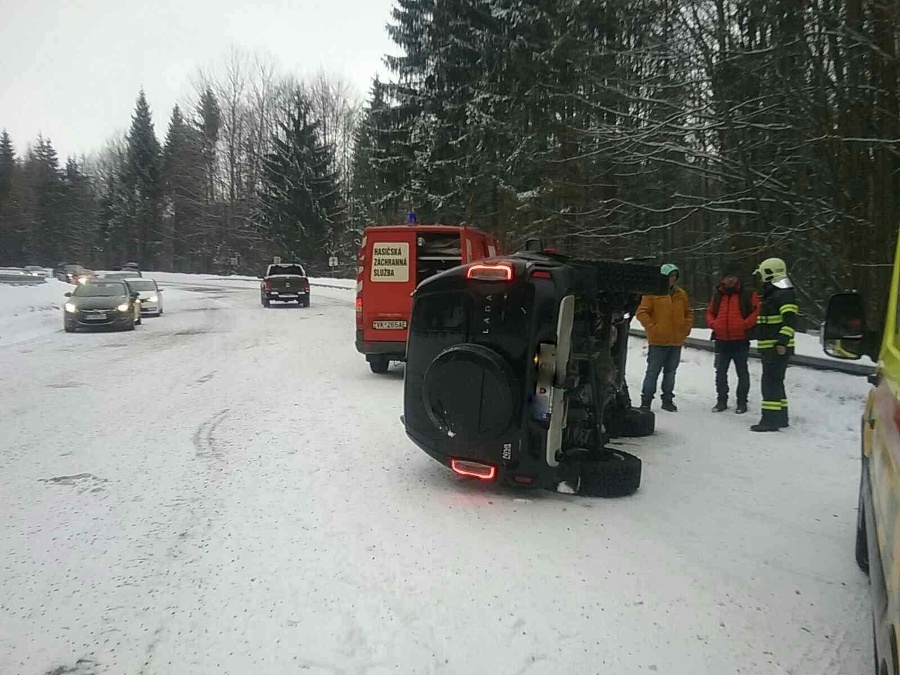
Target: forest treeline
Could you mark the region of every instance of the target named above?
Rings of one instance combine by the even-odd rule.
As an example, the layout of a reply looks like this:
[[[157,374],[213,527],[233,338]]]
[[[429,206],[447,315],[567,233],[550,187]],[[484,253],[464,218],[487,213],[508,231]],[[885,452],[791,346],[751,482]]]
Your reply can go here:
[[[898,119],[897,6],[856,0],[603,0],[397,0],[388,25],[396,54],[384,57],[391,76],[375,80],[360,105],[342,84],[320,77],[306,83],[278,76],[263,61],[232,57],[218,76],[205,78],[190,109],[172,110],[165,134],[157,134],[147,101],[139,94],[129,133],[93,157],[59,162],[49,139],[41,138],[19,153],[6,134],[0,137],[0,253],[6,265],[74,259],[105,267],[129,258],[162,269],[214,272],[254,268],[275,255],[298,258],[323,271],[334,254],[352,271],[359,233],[365,225],[401,222],[414,210],[420,222],[469,223],[496,233],[510,250],[536,234],[566,252],[607,257],[650,256],[679,263],[692,296],[702,302],[723,266],[737,264],[748,274],[760,258],[776,254],[788,260],[806,318],[819,318],[830,291],[853,287],[885,298],[898,225]]]

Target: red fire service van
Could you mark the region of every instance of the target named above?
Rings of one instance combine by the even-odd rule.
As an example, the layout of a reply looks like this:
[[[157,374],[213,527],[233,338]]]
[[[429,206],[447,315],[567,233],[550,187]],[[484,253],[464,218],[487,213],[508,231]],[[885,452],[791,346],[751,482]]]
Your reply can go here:
[[[464,226],[424,225],[412,223],[405,225],[367,227],[364,232],[358,256],[356,312],[356,349],[364,355],[374,373],[385,373],[392,361],[404,361],[413,291],[421,281],[435,274],[475,260],[492,257],[500,253],[498,239],[480,230]]]

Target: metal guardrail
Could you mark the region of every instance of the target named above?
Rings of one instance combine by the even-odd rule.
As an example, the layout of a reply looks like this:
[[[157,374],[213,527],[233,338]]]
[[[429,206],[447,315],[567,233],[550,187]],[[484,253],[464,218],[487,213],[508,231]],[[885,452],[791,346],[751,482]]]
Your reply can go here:
[[[336,289],[343,290],[352,291],[356,291],[355,287],[342,286],[340,285],[323,283],[319,282],[310,282],[311,287],[312,286]]]
[[[7,285],[15,285],[30,286],[43,284],[47,282],[46,277],[9,273],[4,273],[0,272],[0,284]]]
[[[876,370],[875,366],[852,361],[841,361],[836,359],[822,358],[796,354],[790,356],[790,365],[824,371],[840,372],[846,374],[857,376],[867,376],[875,374]],[[710,352],[714,352],[715,348],[714,341],[690,337],[685,342],[686,347]],[[629,334],[636,337],[646,338],[645,332],[638,328],[631,328]],[[750,358],[761,359],[757,349],[750,347]]]

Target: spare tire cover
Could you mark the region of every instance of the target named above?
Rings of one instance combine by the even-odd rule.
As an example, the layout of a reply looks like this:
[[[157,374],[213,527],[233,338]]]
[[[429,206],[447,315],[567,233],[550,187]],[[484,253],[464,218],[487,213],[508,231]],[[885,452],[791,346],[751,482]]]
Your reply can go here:
[[[509,428],[515,411],[517,386],[510,365],[500,354],[485,346],[466,343],[448,348],[439,354],[428,367],[423,377],[422,394],[426,411],[433,424],[443,433],[451,437],[486,440],[496,438]]]

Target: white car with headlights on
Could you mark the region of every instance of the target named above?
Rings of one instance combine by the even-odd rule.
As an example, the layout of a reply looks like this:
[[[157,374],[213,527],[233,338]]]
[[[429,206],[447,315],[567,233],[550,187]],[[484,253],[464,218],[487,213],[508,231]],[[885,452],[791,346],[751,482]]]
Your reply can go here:
[[[163,302],[162,291],[155,280],[146,278],[128,278],[125,281],[131,289],[139,294],[141,305],[141,311],[143,315],[154,316],[159,316],[163,314]]]

